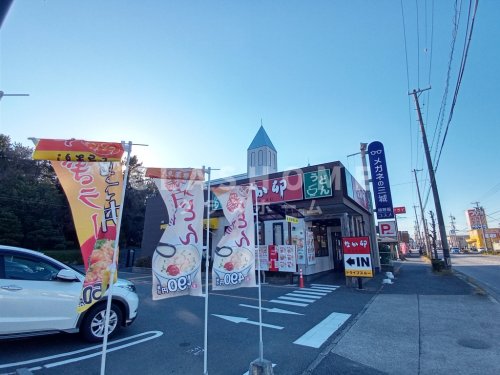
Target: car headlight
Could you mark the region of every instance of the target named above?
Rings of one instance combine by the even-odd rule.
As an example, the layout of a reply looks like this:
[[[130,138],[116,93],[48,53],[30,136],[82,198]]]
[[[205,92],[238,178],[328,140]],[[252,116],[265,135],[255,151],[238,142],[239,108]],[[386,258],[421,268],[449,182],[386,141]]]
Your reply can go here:
[[[136,288],[134,284],[130,283],[125,284],[117,285],[119,287],[127,290],[131,292],[136,292]]]

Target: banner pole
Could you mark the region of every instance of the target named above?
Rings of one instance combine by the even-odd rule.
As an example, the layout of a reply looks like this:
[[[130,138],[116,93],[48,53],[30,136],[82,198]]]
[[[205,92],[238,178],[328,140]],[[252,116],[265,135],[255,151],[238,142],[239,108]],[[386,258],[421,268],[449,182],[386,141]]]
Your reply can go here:
[[[209,284],[209,271],[210,249],[210,208],[211,201],[210,196],[211,173],[211,169],[212,168],[208,167],[207,174],[208,174],[207,193],[207,217],[206,240],[205,270],[205,313],[204,336],[204,375],[208,375],[207,363],[208,353],[208,306]]]
[[[109,322],[111,305],[114,282],[114,278],[116,273],[116,264],[118,256],[118,248],[121,224],[123,214],[127,181],[128,177],[130,160],[131,156],[132,142],[128,141],[127,150],[128,153],[125,166],[125,172],[123,180],[122,193],[122,200],[118,217],[118,221],[116,225],[116,231],[113,255],[113,260],[110,266],[110,273],[106,312],[105,317],[105,322],[101,366],[101,375],[105,375],[107,345],[109,328]],[[125,142],[121,142],[125,149]]]
[[[256,215],[255,213],[257,230],[256,232],[257,234],[256,244],[257,242],[256,254],[257,252],[258,264],[257,266],[258,270],[258,289],[259,311],[259,359],[262,363],[263,359],[263,348],[262,325],[262,308],[261,285],[261,271],[260,248],[260,241],[259,228],[260,230],[259,221],[259,209],[257,196],[256,191],[256,187],[253,183],[252,189],[255,193],[255,199]]]

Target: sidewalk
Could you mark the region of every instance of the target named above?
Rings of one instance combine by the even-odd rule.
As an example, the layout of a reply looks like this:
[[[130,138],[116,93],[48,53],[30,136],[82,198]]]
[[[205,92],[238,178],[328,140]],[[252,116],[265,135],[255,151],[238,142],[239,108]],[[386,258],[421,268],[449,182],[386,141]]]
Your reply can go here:
[[[433,273],[430,265],[421,258],[409,258],[404,262],[398,262],[396,267],[394,285],[385,284],[365,309],[340,337],[331,344],[325,357],[315,368],[312,373],[316,375],[349,374],[430,374],[500,374],[500,305],[480,290],[450,272]]]

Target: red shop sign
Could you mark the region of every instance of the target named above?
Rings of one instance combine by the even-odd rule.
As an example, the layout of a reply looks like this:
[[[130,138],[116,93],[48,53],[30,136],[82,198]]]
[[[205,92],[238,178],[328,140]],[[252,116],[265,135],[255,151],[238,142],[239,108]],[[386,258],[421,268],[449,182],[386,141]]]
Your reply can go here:
[[[291,175],[273,179],[257,181],[255,182],[257,189],[256,193],[257,195],[257,202],[260,204],[288,201],[299,200],[303,199],[302,182],[302,175]]]

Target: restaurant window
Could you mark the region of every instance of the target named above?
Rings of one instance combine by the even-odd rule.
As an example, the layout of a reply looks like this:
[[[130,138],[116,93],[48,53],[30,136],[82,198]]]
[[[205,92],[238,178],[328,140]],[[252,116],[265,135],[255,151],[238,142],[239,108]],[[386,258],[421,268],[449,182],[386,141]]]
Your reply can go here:
[[[313,225],[312,229],[314,240],[315,253],[316,257],[325,257],[329,255],[328,245],[327,232],[327,225]]]
[[[259,245],[264,245],[265,243],[265,232],[264,227],[265,229],[264,222],[259,222],[258,225],[256,223],[255,228],[255,236],[256,242],[258,238],[258,241]],[[257,231],[257,227],[258,229],[258,234]]]
[[[284,243],[283,223],[273,223],[273,244],[276,245],[283,245]]]

